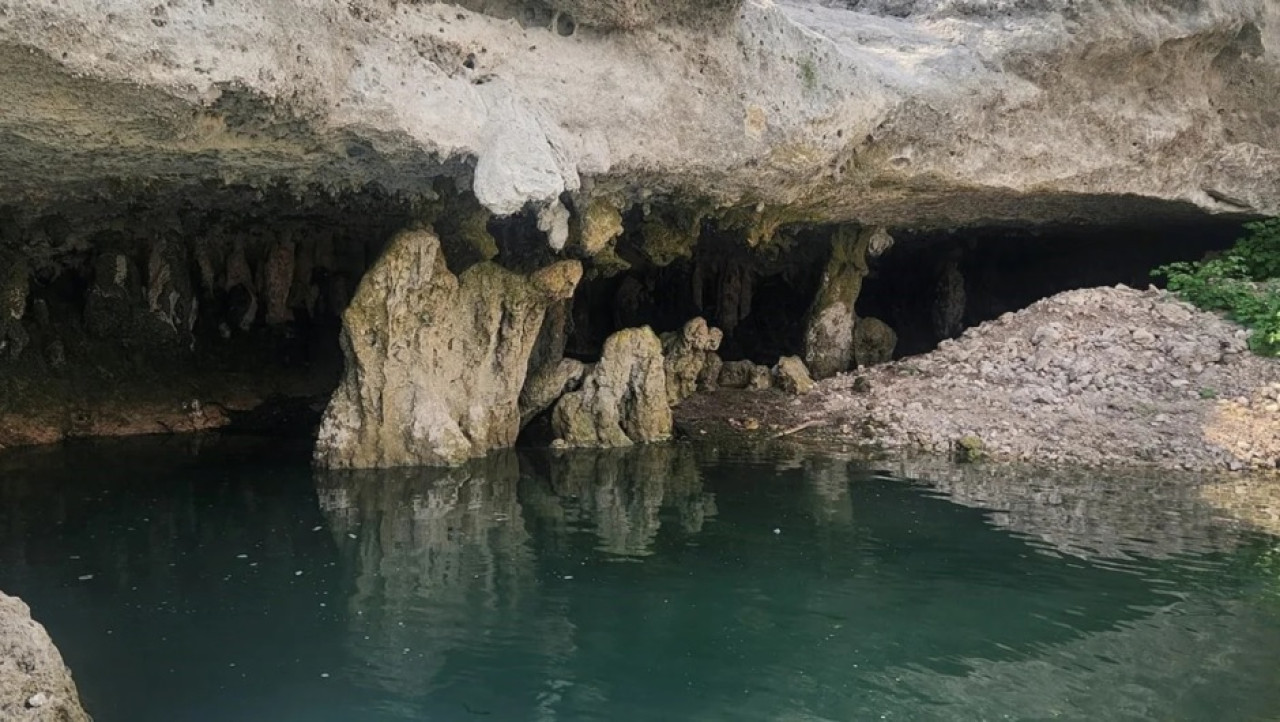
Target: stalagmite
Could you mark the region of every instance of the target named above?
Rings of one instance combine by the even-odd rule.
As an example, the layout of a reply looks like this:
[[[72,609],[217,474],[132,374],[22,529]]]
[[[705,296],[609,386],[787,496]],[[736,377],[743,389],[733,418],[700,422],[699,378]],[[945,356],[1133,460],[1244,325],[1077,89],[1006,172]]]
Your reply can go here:
[[[378,467],[455,464],[513,444],[520,429],[519,393],[524,385],[529,359],[549,305],[570,297],[583,272],[577,261],[562,261],[524,277],[490,262],[476,264],[457,277],[447,269],[438,237],[430,230],[411,230],[395,237],[364,279],[343,317],[342,345],[346,358],[346,372],[324,415],[315,452],[316,464],[326,467]]]
[[[668,403],[661,342],[649,327],[620,330],[606,340],[600,361],[583,382],[581,390],[563,395],[552,414],[552,426],[558,440],[566,446],[613,447],[670,439],[672,430],[672,417]]]

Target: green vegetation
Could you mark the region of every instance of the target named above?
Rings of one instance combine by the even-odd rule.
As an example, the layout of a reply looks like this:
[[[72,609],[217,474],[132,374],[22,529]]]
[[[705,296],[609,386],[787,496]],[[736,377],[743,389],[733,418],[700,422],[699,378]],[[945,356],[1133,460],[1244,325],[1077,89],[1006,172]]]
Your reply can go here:
[[[1225,312],[1228,317],[1251,329],[1250,348],[1260,355],[1280,356],[1280,217],[1244,225],[1249,233],[1228,250],[1216,257],[1202,261],[1173,263],[1154,269],[1153,275],[1168,278],[1168,288],[1185,300],[1203,309]]]

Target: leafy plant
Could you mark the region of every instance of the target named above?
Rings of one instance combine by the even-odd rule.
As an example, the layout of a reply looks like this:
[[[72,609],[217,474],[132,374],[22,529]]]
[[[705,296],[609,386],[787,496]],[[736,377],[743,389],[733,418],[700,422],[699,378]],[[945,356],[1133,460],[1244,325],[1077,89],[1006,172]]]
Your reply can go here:
[[[1225,312],[1228,317],[1251,329],[1250,348],[1259,355],[1280,356],[1280,217],[1244,225],[1248,233],[1227,251],[1217,257],[1197,262],[1171,263],[1155,269],[1151,274],[1167,279],[1169,289],[1185,300],[1203,309]]]

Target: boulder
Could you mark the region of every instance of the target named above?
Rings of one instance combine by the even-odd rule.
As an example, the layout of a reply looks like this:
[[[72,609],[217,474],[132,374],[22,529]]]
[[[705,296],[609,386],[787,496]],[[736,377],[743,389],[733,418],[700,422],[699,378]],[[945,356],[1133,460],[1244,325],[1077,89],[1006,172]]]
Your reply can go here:
[[[751,381],[753,372],[756,365],[748,360],[724,362],[717,378],[718,385],[725,388],[740,389],[747,388]]]
[[[709,327],[704,318],[697,317],[687,322],[678,336],[666,347],[664,364],[666,379],[666,389],[669,403],[674,405],[692,395],[698,389],[698,379],[702,374],[707,362],[707,356],[718,350],[724,336],[719,329]]]
[[[0,719],[16,722],[89,722],[90,718],[81,707],[76,686],[69,671],[45,629],[31,617],[29,607],[19,599],[0,593]]]
[[[855,361],[859,367],[881,364],[892,360],[897,341],[896,333],[888,324],[874,317],[858,318],[854,327],[853,348]]]
[[[753,364],[749,372],[747,388],[751,390],[767,390],[773,387],[773,374],[769,367],[758,364]]]
[[[551,426],[558,441],[570,447],[616,447],[670,439],[673,423],[667,395],[662,349],[658,338],[648,326],[618,331],[606,340],[600,361],[584,379],[580,390],[565,394],[554,407]]]
[[[575,359],[563,358],[556,363],[545,367],[529,375],[519,397],[520,420],[522,428],[540,414],[557,402],[565,393],[580,387],[582,380],[589,370],[587,365]]]
[[[814,381],[810,376],[802,360],[795,356],[781,357],[773,370],[774,381],[779,388],[791,394],[802,395],[809,393],[813,389]]]
[[[324,414],[314,455],[318,467],[357,468],[455,464],[513,444],[520,429],[519,397],[525,381],[529,360],[548,306],[571,296],[583,272],[577,261],[564,261],[523,276],[490,262],[478,263],[456,277],[447,269],[438,237],[429,230],[409,230],[396,236],[364,278],[344,315],[341,341],[346,360],[344,375]]]

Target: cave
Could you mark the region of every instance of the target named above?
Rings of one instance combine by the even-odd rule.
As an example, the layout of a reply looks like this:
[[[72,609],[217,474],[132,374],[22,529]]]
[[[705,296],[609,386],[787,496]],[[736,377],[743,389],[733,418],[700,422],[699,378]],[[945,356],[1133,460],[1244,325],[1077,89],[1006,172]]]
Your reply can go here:
[[[260,188],[213,183],[180,192],[144,189],[126,190],[38,207],[7,206],[0,211],[0,254],[6,267],[6,312],[19,319],[20,333],[10,333],[0,361],[0,415],[10,414],[0,445],[71,437],[176,432],[218,427],[279,433],[310,433],[343,368],[338,342],[341,312],[388,237],[414,217],[411,203],[371,187],[343,193],[275,187]]]
[[[1244,218],[1203,216],[1170,221],[1157,217],[1143,223],[1097,224],[991,225],[957,229],[888,228],[894,245],[867,262],[868,272],[857,298],[856,316],[880,318],[897,332],[896,358],[924,353],[973,326],[1026,307],[1043,298],[1071,289],[1122,284],[1139,289],[1164,283],[1150,272],[1162,264],[1196,260],[1224,249],[1241,236]],[[725,333],[719,354],[727,361],[743,359],[770,366],[781,356],[803,354],[803,326],[820,285],[835,225],[784,230],[777,245],[752,249],[737,236],[708,222],[689,255],[659,266],[646,258],[641,240],[629,233],[619,244],[619,254],[629,260],[630,267],[618,273],[589,275],[575,294],[567,353],[586,362],[595,361],[605,337],[623,328],[647,323],[660,333],[675,333],[690,317],[701,316]]]
[[[575,242],[558,254],[548,246],[546,226],[532,210],[497,218],[454,180],[440,179],[429,196],[394,195],[374,185],[347,191],[211,184],[176,191],[125,189],[60,204],[0,208],[9,313],[21,319],[4,340],[0,411],[23,421],[6,425],[7,444],[83,436],[171,432],[206,428],[311,435],[342,374],[341,317],[364,275],[396,232],[425,223],[436,231],[449,272],[459,275],[487,259],[516,273],[532,273],[564,255],[579,258],[585,270],[554,331],[563,347],[535,352],[530,374],[543,353],[594,365],[607,338],[623,329],[646,325],[667,339],[697,316],[723,332],[719,358],[771,366],[781,357],[805,354],[805,324],[821,286],[838,225],[792,223],[757,241],[729,216],[693,215],[677,206],[635,205],[622,214],[617,237],[606,249],[592,255]],[[855,315],[881,319],[898,335],[894,358],[923,353],[966,329],[1067,289],[1122,283],[1140,288],[1152,282],[1151,269],[1167,262],[1197,259],[1228,246],[1240,233],[1241,218],[1204,216],[1114,224],[987,225],[955,229],[888,228],[892,244],[869,251]],[[653,220],[685,225],[679,243],[656,244]]]

